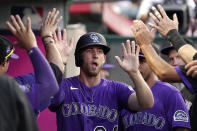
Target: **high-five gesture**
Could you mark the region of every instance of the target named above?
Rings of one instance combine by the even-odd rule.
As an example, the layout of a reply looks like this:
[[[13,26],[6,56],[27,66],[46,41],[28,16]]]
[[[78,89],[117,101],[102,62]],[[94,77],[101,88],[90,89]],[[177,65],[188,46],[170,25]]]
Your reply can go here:
[[[68,41],[70,42],[68,44],[67,41],[67,33],[65,28],[63,31],[63,36],[62,38],[61,30],[58,26],[57,32],[57,36],[56,33],[53,33],[53,37],[57,48],[62,58],[63,63],[66,63],[69,56],[73,48],[73,44],[72,39]]]
[[[132,31],[134,35],[136,41],[140,46],[141,48],[141,45],[145,44],[147,45],[152,44],[152,43],[155,38],[155,30],[153,27],[150,32],[149,30],[145,24],[140,20],[135,20],[134,23],[134,27],[133,25]]]
[[[57,11],[56,8],[53,8],[52,11],[49,11],[47,16],[44,21],[41,27],[41,36],[43,37],[48,36],[52,36],[53,32],[55,32],[55,31],[57,28],[58,23],[61,21],[62,17],[61,15],[58,19],[57,17],[59,13],[58,9]]]
[[[10,17],[11,23],[8,21],[6,21],[6,24],[8,28],[17,39],[19,41],[15,44],[18,46],[22,48],[23,48],[28,51],[34,47],[37,47],[37,44],[35,36],[33,32],[32,33],[31,24],[31,20],[29,16],[27,19],[27,26],[25,27],[19,15],[16,15],[15,18],[12,14]]]
[[[124,43],[121,44],[123,56],[123,57],[122,61],[118,56],[115,56],[115,58],[123,70],[128,73],[132,75],[133,73],[137,73],[139,70],[138,71],[139,65],[139,53],[140,49],[138,45],[136,50],[135,47],[135,43],[133,40],[131,44],[130,40],[127,40],[126,42],[127,50],[125,47]]]
[[[158,10],[154,7],[152,7],[152,9],[154,13],[154,16],[153,13],[149,13],[149,14],[154,21],[157,25],[156,25],[149,23],[150,26],[157,29],[160,34],[164,37],[166,37],[167,33],[171,30],[174,29],[178,30],[178,19],[176,14],[173,15],[173,20],[170,19],[167,15],[165,11],[161,5],[157,5],[158,9]]]

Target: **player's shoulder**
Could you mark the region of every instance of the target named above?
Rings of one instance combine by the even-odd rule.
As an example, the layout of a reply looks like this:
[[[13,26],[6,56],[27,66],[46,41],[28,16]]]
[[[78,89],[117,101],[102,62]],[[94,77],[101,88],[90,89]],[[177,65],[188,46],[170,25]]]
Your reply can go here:
[[[179,92],[178,89],[169,83],[160,81],[157,81],[156,85],[154,86],[158,86],[160,91],[163,92],[169,92],[167,93],[171,92],[174,93]]]
[[[102,79],[103,81],[103,83],[105,83],[109,85],[118,86],[129,86],[127,84],[119,81],[112,80]]]

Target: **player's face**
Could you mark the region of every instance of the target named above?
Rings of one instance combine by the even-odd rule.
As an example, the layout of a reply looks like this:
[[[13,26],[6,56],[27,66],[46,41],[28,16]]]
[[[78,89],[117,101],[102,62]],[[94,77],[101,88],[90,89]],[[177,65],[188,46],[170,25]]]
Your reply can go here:
[[[183,65],[185,64],[181,58],[178,54],[179,53],[175,50],[171,50],[169,53],[168,58],[169,56],[169,62],[172,66],[176,66]]]
[[[140,63],[139,70],[145,81],[147,81],[149,78],[152,72],[151,68],[149,66],[144,58],[139,58]]]
[[[97,76],[100,72],[104,63],[105,63],[106,56],[104,54],[103,49],[99,46],[91,46],[89,47],[82,52],[83,61],[82,70],[89,76]]]
[[[9,60],[7,61],[6,59],[0,66],[0,73],[6,73],[8,69],[9,65]]]

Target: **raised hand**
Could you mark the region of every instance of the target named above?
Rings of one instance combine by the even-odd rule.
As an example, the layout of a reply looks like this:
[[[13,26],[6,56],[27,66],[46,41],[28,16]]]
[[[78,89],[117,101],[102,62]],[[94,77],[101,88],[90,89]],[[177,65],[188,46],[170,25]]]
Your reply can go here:
[[[27,26],[25,27],[19,15],[16,15],[15,18],[12,14],[10,17],[11,24],[9,21],[6,21],[6,24],[8,28],[15,37],[17,38],[18,42],[16,42],[16,45],[22,48],[23,48],[28,51],[32,49],[33,47],[37,47],[37,44],[35,36],[31,28],[31,20],[29,16],[27,19]]]
[[[58,50],[62,58],[63,63],[66,63],[69,55],[70,55],[71,52],[73,48],[73,44],[72,39],[68,41],[70,42],[68,44],[67,41],[67,33],[65,28],[63,31],[63,38],[61,34],[61,30],[58,26],[57,32],[57,36],[56,33],[53,33],[53,37],[56,45],[56,47]]]
[[[133,25],[132,31],[134,35],[136,41],[140,46],[144,44],[152,44],[152,43],[155,38],[155,30],[153,27],[150,32],[149,30],[145,24],[140,20],[135,20],[134,23],[134,27]]]
[[[189,76],[194,77],[192,78],[197,78],[197,60],[194,60],[190,62],[184,67],[187,69],[187,73],[185,73]]]
[[[160,34],[164,37],[166,37],[168,32],[173,29],[179,30],[178,29],[178,19],[176,14],[173,15],[173,20],[172,20],[169,18],[161,5],[157,5],[157,6],[159,10],[159,11],[154,7],[152,7],[152,9],[154,13],[154,16],[153,13],[149,13],[150,16],[154,21],[157,25],[156,25],[149,23],[150,26],[157,29]]]
[[[123,57],[122,61],[118,56],[115,56],[116,61],[117,61],[122,69],[126,72],[132,75],[133,74],[137,73],[139,70],[138,71],[139,65],[139,53],[140,49],[138,45],[136,50],[135,47],[135,43],[133,40],[131,44],[130,41],[131,40],[128,40],[126,41],[127,51],[123,42],[122,44],[121,44],[123,56]],[[132,49],[131,47],[132,45]]]
[[[45,19],[43,23],[42,22],[41,31],[41,35],[42,37],[47,36],[52,36],[52,35],[55,31],[57,28],[58,23],[61,21],[62,17],[61,15],[58,19],[56,19],[59,13],[58,9],[57,11],[56,8],[53,8],[52,11],[49,11],[48,14]]]

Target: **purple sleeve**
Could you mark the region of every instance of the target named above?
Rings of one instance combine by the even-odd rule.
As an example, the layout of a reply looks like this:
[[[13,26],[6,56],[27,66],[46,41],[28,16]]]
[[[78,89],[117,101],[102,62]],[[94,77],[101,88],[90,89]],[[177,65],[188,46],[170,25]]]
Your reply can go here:
[[[167,99],[166,103],[167,102],[168,102],[167,105],[172,105],[174,106],[169,106],[166,108],[168,113],[167,112],[168,118],[167,116],[168,120],[169,121],[173,122],[170,124],[172,124],[172,128],[176,127],[180,127],[191,128],[190,125],[189,114],[184,101],[182,95],[178,91],[174,93],[169,93],[169,96],[166,97]]]
[[[127,85],[123,83],[119,83],[117,87],[118,99],[119,104],[120,102],[121,108],[125,108],[128,109],[128,99],[129,97],[134,91],[131,86]]]
[[[182,68],[179,66],[177,66],[175,67],[176,71],[182,80],[183,82],[186,86],[190,92],[190,93],[194,94],[195,92],[194,87],[196,87],[197,81],[197,80],[195,80],[187,76],[186,75],[186,69],[185,71],[183,66]]]
[[[45,58],[42,54],[38,47],[34,47],[36,48],[32,48],[29,52],[29,56],[33,65],[34,69],[36,84],[39,85],[40,101],[41,102],[42,102],[48,99],[52,96],[56,94],[57,93],[59,89],[56,79],[50,66]]]

